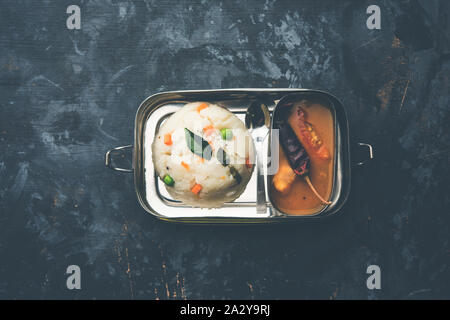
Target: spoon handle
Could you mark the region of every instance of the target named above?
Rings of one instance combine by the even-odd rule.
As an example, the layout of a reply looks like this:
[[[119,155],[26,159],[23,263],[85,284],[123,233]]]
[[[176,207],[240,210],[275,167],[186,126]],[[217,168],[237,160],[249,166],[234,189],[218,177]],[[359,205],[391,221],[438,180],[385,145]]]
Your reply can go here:
[[[256,208],[258,214],[262,214],[267,212],[267,204],[266,200],[265,187],[263,155],[263,149],[264,137],[260,136],[255,138],[256,142],[256,162],[257,186],[256,184],[257,190]]]

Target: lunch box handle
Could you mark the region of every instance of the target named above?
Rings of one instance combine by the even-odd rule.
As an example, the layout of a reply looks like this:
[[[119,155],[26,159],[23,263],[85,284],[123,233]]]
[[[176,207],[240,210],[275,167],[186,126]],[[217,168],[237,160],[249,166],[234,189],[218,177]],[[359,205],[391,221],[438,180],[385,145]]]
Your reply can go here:
[[[133,172],[133,169],[123,168],[118,167],[113,164],[111,160],[114,155],[117,151],[125,150],[128,149],[133,148],[133,145],[125,145],[127,146],[122,146],[111,149],[106,152],[105,157],[105,165],[109,168],[115,170],[115,171],[126,172],[130,173]],[[122,151],[121,154],[123,154]]]
[[[358,146],[367,148],[368,153],[368,157],[366,157],[370,160],[374,159],[374,153],[372,145],[365,143],[360,142],[359,141]],[[356,163],[359,166],[364,166],[366,162],[364,161],[360,161]]]

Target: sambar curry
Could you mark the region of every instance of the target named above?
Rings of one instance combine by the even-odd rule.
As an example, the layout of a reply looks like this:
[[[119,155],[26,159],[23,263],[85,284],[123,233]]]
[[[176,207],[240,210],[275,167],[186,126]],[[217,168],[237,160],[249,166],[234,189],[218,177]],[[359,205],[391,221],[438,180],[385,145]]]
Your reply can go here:
[[[335,133],[334,116],[330,107],[318,101],[303,100],[285,105],[277,120],[277,126],[280,131],[279,156],[279,165],[278,172],[271,179],[269,192],[272,202],[279,211],[292,215],[312,215],[317,213],[327,205],[332,194],[335,157]]]

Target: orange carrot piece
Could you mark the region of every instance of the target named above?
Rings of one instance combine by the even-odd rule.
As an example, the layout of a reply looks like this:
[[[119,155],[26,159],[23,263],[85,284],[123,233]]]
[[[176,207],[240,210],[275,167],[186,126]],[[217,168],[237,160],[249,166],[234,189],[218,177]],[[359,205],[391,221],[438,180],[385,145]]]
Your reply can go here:
[[[204,133],[208,136],[212,134],[213,133],[215,129],[213,125],[209,125],[203,128]]]
[[[181,164],[182,166],[188,170],[190,169],[189,165],[186,163],[182,161]]]
[[[170,133],[166,134],[164,136],[164,143],[167,145],[171,145],[173,144],[172,140],[171,135]]]
[[[203,128],[204,131],[208,131],[209,130],[214,129],[214,126],[211,124]]]
[[[204,163],[205,159],[200,157],[198,157],[198,163]]]
[[[208,104],[206,103],[202,103],[198,106],[197,106],[196,110],[198,111],[196,112],[199,112],[204,109],[208,107]]]
[[[202,190],[202,186],[200,184],[196,184],[192,187],[191,192],[193,192],[193,193],[198,195],[198,193]]]

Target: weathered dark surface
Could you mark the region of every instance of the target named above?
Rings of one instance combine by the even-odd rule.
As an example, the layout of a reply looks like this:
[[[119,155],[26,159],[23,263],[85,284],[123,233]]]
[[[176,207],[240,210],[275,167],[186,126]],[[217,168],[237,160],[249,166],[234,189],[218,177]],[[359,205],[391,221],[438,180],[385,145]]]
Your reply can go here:
[[[3,1],[0,11],[0,298],[177,298],[322,298],[364,298],[450,298],[449,183],[450,11],[450,1],[268,1],[257,1],[192,2],[130,1]],[[106,149],[132,142],[134,114],[140,101],[151,94],[166,90],[232,87],[299,87],[323,89],[336,94],[347,106],[353,138],[374,144],[377,157],[371,167],[354,171],[352,194],[341,215],[325,222],[247,227],[184,226],[161,222],[142,211],[136,199],[131,175],[115,173],[104,167],[103,159]],[[82,290],[67,291],[65,270],[69,264],[78,264],[82,271]],[[371,291],[366,288],[366,266],[378,263],[382,272],[382,290]],[[66,9],[69,4],[79,4],[82,12],[81,30],[66,30]],[[366,7],[377,3],[382,9],[382,30],[366,29]]]

